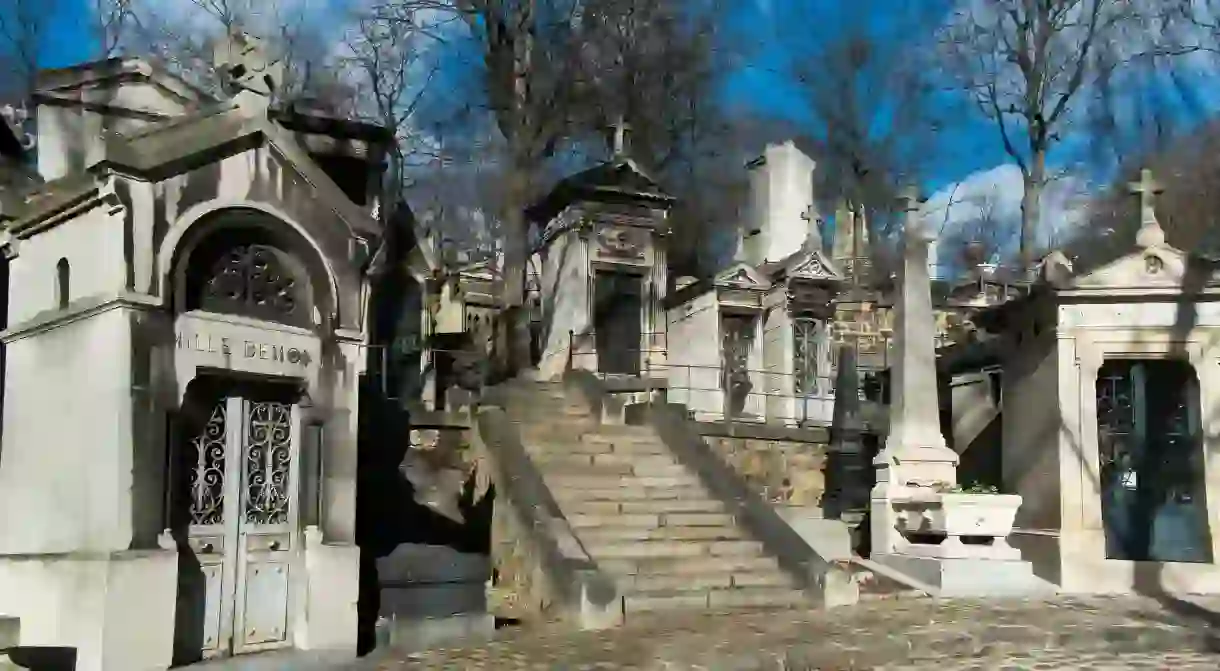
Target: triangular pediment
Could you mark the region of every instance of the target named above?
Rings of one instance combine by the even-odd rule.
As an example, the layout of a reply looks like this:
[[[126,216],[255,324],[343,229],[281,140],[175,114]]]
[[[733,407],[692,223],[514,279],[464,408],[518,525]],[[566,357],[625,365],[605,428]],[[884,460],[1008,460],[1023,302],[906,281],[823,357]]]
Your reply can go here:
[[[746,288],[765,288],[770,286],[770,282],[754,267],[744,262],[738,262],[719,272],[714,279],[714,284],[719,287]]]
[[[1072,278],[1064,289],[1072,290],[1129,292],[1135,290],[1171,291],[1180,289],[1188,284],[1198,287],[1220,285],[1220,277],[1214,263],[1168,246],[1159,246],[1134,252],[1085,274]]]
[[[805,251],[787,260],[785,264],[785,273],[788,277],[815,280],[840,281],[844,279],[843,275],[833,262],[819,249]]]

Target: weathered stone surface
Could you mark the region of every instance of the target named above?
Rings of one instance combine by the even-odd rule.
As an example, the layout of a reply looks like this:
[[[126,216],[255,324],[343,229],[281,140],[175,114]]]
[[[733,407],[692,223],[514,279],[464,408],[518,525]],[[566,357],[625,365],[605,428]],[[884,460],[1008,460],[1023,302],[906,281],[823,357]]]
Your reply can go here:
[[[788,441],[709,436],[704,440],[762,496],[773,503],[809,506],[818,506],[825,489],[826,448],[823,444]]]
[[[888,671],[951,671],[1015,669],[1167,669],[1197,671],[1220,668],[1220,656],[1210,652],[1217,643],[1205,620],[1187,611],[1174,612],[1151,598],[1061,598],[1047,601],[905,600],[870,603],[824,611],[790,610],[699,614],[692,612],[638,615],[621,628],[598,632],[573,632],[554,627],[533,632],[504,630],[498,639],[485,646],[436,650],[409,656],[384,655],[363,662],[351,671],[432,670],[620,669],[641,671],[690,669],[761,670],[884,669]],[[1199,603],[1212,613],[1220,612],[1220,600]]]

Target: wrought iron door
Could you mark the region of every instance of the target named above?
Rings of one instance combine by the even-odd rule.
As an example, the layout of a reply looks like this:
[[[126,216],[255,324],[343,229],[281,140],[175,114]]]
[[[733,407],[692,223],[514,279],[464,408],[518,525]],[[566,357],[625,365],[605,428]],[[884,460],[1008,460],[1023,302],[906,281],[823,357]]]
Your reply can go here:
[[[820,358],[820,342],[818,321],[808,318],[797,318],[793,322],[794,350],[793,348],[794,392],[799,399],[819,396]]]
[[[754,391],[750,373],[749,363],[754,341],[755,319],[748,315],[722,315],[722,364],[721,387],[725,395],[725,418],[742,416],[749,396]]]
[[[296,458],[299,442],[299,419],[296,405],[278,401],[229,397],[218,400],[201,432],[186,445],[190,522],[187,541],[203,576],[201,649],[205,657],[272,649],[290,645],[292,592],[290,577],[296,546]]]

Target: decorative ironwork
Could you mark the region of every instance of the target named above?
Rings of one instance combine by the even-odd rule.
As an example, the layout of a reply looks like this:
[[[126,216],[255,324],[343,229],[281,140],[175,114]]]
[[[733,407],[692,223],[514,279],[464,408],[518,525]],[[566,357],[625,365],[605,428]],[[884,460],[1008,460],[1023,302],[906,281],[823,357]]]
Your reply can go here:
[[[222,398],[214,408],[209,419],[198,436],[190,441],[195,464],[189,474],[189,486],[191,494],[190,509],[190,520],[192,525],[212,525],[224,523],[225,462],[226,452],[226,400]]]
[[[1129,368],[1108,366],[1099,373],[1096,383],[1098,445],[1103,472],[1115,467],[1124,459],[1124,454],[1128,458],[1135,456],[1131,453],[1136,421],[1133,382]]]
[[[812,319],[798,318],[793,321],[794,351],[793,349],[794,391],[798,397],[816,396],[819,391],[819,378],[820,330],[818,322]]]
[[[252,402],[247,405],[247,443],[245,447],[246,475],[246,489],[244,507],[244,521],[251,524],[280,524],[288,522],[289,496],[289,471],[291,459],[291,406],[285,403],[271,402]]]
[[[722,318],[722,366],[721,387],[725,392],[727,414],[739,417],[745,408],[746,401],[753,388],[749,372],[749,357],[754,338],[754,318],[735,315],[727,315]]]
[[[263,245],[249,245],[234,248],[226,252],[213,267],[203,288],[202,307],[208,311],[248,313],[261,317],[266,316],[279,319],[295,317],[299,307],[296,279],[281,261],[277,250]]]

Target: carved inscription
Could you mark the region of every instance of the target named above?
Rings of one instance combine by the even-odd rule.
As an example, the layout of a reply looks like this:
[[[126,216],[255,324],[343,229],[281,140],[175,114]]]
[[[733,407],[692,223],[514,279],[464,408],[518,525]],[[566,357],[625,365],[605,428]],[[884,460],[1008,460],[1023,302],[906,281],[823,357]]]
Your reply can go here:
[[[310,355],[305,349],[277,344],[199,333],[177,333],[175,345],[178,350],[215,354],[226,357],[239,357],[247,359],[256,359],[305,366],[310,362]]]

